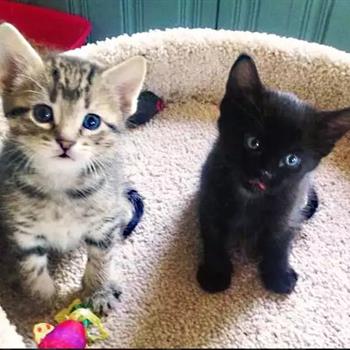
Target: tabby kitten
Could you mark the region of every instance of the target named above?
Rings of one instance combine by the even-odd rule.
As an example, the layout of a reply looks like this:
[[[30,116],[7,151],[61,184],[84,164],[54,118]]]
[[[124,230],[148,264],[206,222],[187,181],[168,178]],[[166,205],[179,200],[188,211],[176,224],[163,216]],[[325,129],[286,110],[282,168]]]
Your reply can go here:
[[[249,56],[241,55],[236,61],[230,71],[225,94],[220,106],[220,115],[218,123],[219,136],[203,168],[201,180],[199,212],[201,233],[204,247],[204,259],[198,270],[197,278],[202,288],[210,293],[226,290],[230,286],[233,269],[229,254],[229,248],[232,244],[237,247],[246,248],[257,257],[260,275],[266,288],[277,293],[290,293],[294,289],[297,279],[297,274],[288,262],[292,239],[303,221],[312,216],[317,206],[317,196],[310,182],[310,174],[318,165],[321,159],[329,154],[337,141],[350,129],[350,108],[334,111],[320,111],[300,100],[294,94],[271,90],[264,86],[260,80],[255,64]]]
[[[132,217],[133,208],[126,196],[126,185],[119,156],[122,148],[119,135],[125,127],[127,117],[135,112],[137,100],[145,77],[146,65],[143,57],[134,57],[123,63],[108,69],[78,58],[52,54],[42,58],[12,25],[5,23],[0,26],[0,58],[3,108],[9,127],[8,135],[1,158],[1,211],[4,230],[1,234],[6,236],[15,255],[23,287],[36,297],[51,299],[55,293],[55,286],[48,270],[48,254],[52,251],[66,252],[77,247],[85,241],[88,251],[88,260],[82,282],[90,296],[89,300],[96,312],[106,313],[115,307],[119,292],[112,262],[112,247]]]

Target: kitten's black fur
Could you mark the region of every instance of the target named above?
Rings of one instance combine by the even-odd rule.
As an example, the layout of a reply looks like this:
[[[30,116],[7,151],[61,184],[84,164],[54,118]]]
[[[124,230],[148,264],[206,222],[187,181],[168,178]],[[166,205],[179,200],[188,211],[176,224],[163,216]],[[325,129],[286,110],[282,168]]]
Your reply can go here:
[[[255,64],[249,56],[241,55],[231,68],[225,94],[220,106],[219,136],[203,168],[201,182],[199,211],[201,235],[203,240],[204,256],[197,275],[201,287],[208,292],[218,292],[227,289],[230,285],[233,269],[229,254],[230,243],[252,248],[259,259],[259,272],[266,288],[278,293],[289,293],[294,289],[298,276],[289,263],[289,253],[292,240],[301,223],[313,215],[318,205],[317,195],[309,181],[309,173],[315,169],[322,158],[329,154],[335,144],[350,128],[350,109],[335,111],[320,111],[299,99],[292,94],[270,90],[261,83]]]

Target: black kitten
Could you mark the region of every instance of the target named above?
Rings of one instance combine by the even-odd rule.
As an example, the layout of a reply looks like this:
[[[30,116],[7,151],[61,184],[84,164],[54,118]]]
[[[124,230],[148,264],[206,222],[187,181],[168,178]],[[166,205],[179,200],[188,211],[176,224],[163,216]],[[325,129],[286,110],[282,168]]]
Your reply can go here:
[[[266,288],[278,293],[289,293],[294,289],[298,276],[289,263],[289,254],[291,243],[295,233],[303,221],[312,216],[317,206],[317,196],[309,181],[309,175],[317,166],[322,158],[329,154],[335,144],[350,128],[350,109],[335,111],[319,111],[292,94],[270,90],[261,83],[255,64],[249,56],[241,55],[234,64],[230,72],[225,95],[220,105],[219,136],[203,168],[200,193],[200,227],[204,245],[204,260],[198,271],[197,278],[202,288],[209,292],[218,292],[229,288],[233,269],[229,254],[230,243],[252,247],[259,258],[259,269],[262,280]]]

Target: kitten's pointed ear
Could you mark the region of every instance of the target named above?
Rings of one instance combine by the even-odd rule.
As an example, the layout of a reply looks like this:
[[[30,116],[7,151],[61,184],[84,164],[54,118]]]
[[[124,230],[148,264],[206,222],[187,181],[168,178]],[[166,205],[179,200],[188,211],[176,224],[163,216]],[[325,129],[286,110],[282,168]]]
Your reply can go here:
[[[135,56],[124,62],[103,72],[102,77],[107,87],[118,96],[121,110],[124,116],[127,117],[131,115],[136,111],[137,105],[137,100],[142,88],[146,73],[146,60],[141,56]]]
[[[350,130],[350,108],[340,110],[332,111],[323,111],[318,113],[317,117],[318,119],[316,132],[318,136],[318,146],[321,150],[323,155],[327,155],[333,148],[336,142]]]
[[[232,67],[230,71],[229,76],[226,87],[226,93],[232,96],[237,96],[248,95],[252,94],[257,93],[262,89],[262,83],[261,83],[257,69],[253,59],[249,56],[245,54],[241,54],[235,62]]]
[[[0,63],[1,69],[0,76],[1,80],[5,79],[7,75],[19,71],[23,68],[28,71],[43,67],[43,62],[40,56],[19,31],[12,25],[8,23],[4,23],[0,25]]]

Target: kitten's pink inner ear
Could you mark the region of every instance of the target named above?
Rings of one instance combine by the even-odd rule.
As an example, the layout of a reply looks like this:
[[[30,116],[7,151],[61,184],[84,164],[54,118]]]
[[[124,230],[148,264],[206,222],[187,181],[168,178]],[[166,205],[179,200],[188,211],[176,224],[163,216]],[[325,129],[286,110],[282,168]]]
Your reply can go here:
[[[27,75],[29,75],[44,67],[43,61],[40,56],[19,31],[12,25],[8,23],[2,23],[0,26],[0,72],[1,88],[5,87],[4,84],[9,85],[18,72],[25,71]]]
[[[140,56],[136,56],[116,66],[109,69],[103,73],[103,78],[108,88],[116,95],[120,104],[120,108],[125,118],[136,112],[137,103],[137,99],[140,93],[146,73],[146,60]]]
[[[9,60],[25,65],[27,69],[38,68],[42,68],[44,65],[42,60],[40,56],[36,51],[19,31],[12,25],[8,23],[2,23],[0,26],[0,63],[3,63],[2,60],[8,61]]]
[[[133,84],[124,84],[119,86],[116,92],[119,97],[120,108],[124,114],[128,116],[134,113],[133,109],[137,99],[139,92],[135,91],[135,85]]]

